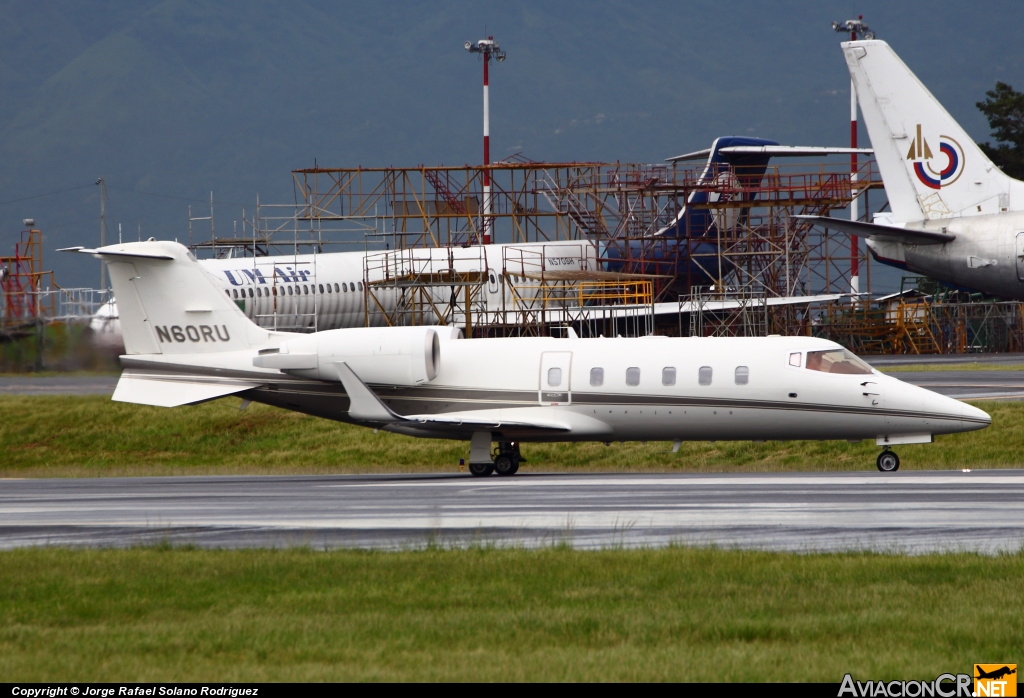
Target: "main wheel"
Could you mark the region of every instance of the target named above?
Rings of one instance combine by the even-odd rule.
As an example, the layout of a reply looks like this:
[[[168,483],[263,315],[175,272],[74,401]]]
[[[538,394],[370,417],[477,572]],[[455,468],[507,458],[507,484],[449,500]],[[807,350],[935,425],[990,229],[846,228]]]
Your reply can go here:
[[[519,465],[518,460],[514,455],[504,454],[499,454],[494,461],[494,471],[500,476],[510,476],[516,473]]]
[[[898,470],[900,462],[898,457],[893,451],[884,451],[878,455],[876,463],[878,470],[882,472],[894,472]]]
[[[472,475],[479,477],[488,476],[492,474],[494,470],[494,465],[488,462],[476,463],[469,463],[469,470]]]

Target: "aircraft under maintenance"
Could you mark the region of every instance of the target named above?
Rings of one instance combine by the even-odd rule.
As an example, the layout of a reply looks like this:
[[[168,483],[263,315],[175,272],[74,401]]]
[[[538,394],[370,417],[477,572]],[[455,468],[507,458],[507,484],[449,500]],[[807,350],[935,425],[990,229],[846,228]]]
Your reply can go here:
[[[174,242],[148,241],[78,251],[94,254],[108,263],[114,291],[119,300],[126,350],[113,400],[166,407],[196,403],[230,395],[330,419],[417,437],[469,440],[472,475],[514,475],[522,459],[521,441],[731,440],[874,439],[883,449],[875,465],[884,472],[899,469],[893,445],[931,442],[934,435],[982,429],[991,422],[988,414],[971,406],[879,373],[837,343],[809,337],[715,338],[616,338],[540,337],[461,339],[459,329],[443,326],[352,328],[301,334],[263,329],[252,322],[184,247]]]
[[[579,240],[414,248],[378,251],[231,257],[200,260],[202,264],[249,318],[266,329],[305,331],[391,324],[386,317],[409,300],[408,286],[381,281],[429,277],[438,272],[462,275],[481,275],[486,280],[473,305],[474,324],[499,324],[519,305],[530,306],[544,291],[533,279],[581,272],[594,277],[623,278],[623,274],[659,275],[673,271],[692,284],[710,284],[714,282],[707,260],[717,252],[721,236],[749,213],[747,208],[712,209],[707,206],[729,195],[714,191],[719,184],[727,193],[745,189],[744,201],[756,206],[756,191],[772,158],[822,156],[855,152],[869,154],[870,149],[782,146],[775,141],[746,137],[720,137],[707,149],[674,157],[669,161],[700,160],[705,164],[685,202],[671,222],[644,238],[595,240]],[[100,344],[122,345],[116,303],[112,300],[100,308],[90,324]],[[441,285],[428,292],[431,305],[447,307],[456,288]],[[838,298],[837,294],[768,299],[771,304],[807,303]],[[655,304],[654,314],[678,314],[683,306],[675,302]],[[586,317],[599,312],[588,302],[586,308],[571,308],[572,318]],[[628,312],[621,306],[601,308],[601,317],[620,317]],[[704,303],[707,310],[735,307],[736,301]],[[466,326],[465,309],[460,317],[445,320]],[[545,315],[558,323],[557,311],[545,307]],[[514,292],[508,278],[516,279]]]
[[[873,223],[812,216],[803,217],[848,234],[866,237],[869,250],[877,261],[936,279],[956,287],[984,292],[1006,299],[1024,300],[1024,183],[1003,174],[883,40],[844,42],[842,47],[892,212]]]

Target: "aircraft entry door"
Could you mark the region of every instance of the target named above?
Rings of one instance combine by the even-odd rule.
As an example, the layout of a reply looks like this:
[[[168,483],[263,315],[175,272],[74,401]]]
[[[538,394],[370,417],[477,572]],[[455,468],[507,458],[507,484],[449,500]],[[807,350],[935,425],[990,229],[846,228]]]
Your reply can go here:
[[[1024,232],[1018,232],[1016,236],[1016,248],[1015,250],[1017,274],[1019,281],[1024,282]]]
[[[542,352],[539,380],[539,402],[546,405],[559,404],[569,404],[571,400],[570,373],[572,352],[567,352]]]

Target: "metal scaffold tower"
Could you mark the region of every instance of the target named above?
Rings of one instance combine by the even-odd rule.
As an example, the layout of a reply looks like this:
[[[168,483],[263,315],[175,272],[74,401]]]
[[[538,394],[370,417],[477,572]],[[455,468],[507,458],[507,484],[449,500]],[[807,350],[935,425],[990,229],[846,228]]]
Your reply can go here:
[[[481,332],[535,332],[543,324],[569,318],[582,297],[588,307],[629,306],[650,309],[654,303],[687,298],[710,301],[724,297],[763,298],[845,292],[849,286],[848,238],[841,234],[826,235],[794,215],[819,215],[848,205],[854,196],[881,186],[871,162],[862,165],[855,181],[844,165],[778,165],[748,176],[740,167],[708,172],[668,165],[609,163],[542,163],[516,159],[483,167],[317,168],[293,170],[296,205],[290,218],[295,234],[287,241],[287,225],[267,225],[272,219],[260,205],[252,224],[255,239],[285,245],[363,244],[365,250],[381,250],[383,258],[366,257],[367,307],[393,307],[380,301],[383,294],[401,299],[388,321],[393,324],[448,321],[457,316]],[[487,286],[496,282],[483,266],[456,279],[442,268],[382,276],[383,268],[396,265],[396,251],[441,247],[464,247],[482,244],[485,231],[502,244],[586,241],[602,258],[587,271],[570,277],[539,265],[529,273],[516,274],[503,267],[496,276],[508,298],[501,313],[484,311]],[[768,323],[773,331],[807,330],[807,318],[784,309],[772,309],[770,322],[758,318],[759,328]],[[481,206],[486,172],[491,194],[490,211]]]
[[[0,257],[0,286],[3,292],[2,336],[9,337],[28,336],[38,331],[38,327],[43,321],[56,315],[55,295],[50,292],[54,286],[52,271],[42,270],[42,232],[34,227],[33,219],[25,219],[26,229],[22,231],[13,255]]]

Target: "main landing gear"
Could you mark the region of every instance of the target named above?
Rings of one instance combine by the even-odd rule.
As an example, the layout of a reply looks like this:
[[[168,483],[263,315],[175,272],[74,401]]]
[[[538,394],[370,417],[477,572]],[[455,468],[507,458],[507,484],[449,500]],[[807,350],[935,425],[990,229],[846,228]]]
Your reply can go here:
[[[897,455],[886,446],[877,458],[876,463],[878,470],[882,472],[894,472],[899,469],[900,461]]]
[[[488,459],[484,460],[479,448],[481,440],[474,435],[471,446],[469,470],[472,475],[479,477],[487,476],[496,473],[500,476],[512,476],[518,471],[520,464],[526,460],[521,455],[518,442],[510,441],[499,441],[497,447],[492,453],[488,453]],[[487,446],[489,452],[489,434]]]

